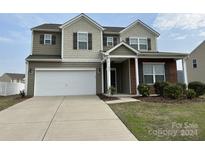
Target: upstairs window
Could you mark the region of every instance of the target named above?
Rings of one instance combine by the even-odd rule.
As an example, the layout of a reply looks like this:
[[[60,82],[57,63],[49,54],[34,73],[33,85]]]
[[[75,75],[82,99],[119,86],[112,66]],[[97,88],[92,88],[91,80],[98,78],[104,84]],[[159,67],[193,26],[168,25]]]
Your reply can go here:
[[[138,38],[132,37],[130,37],[129,41],[131,46],[135,49],[139,50],[138,49]]]
[[[88,33],[86,32],[78,32],[77,35],[78,49],[83,49],[87,50],[88,48]]]
[[[44,44],[49,45],[53,44],[52,43],[52,35],[50,34],[44,34]]]
[[[107,37],[107,46],[113,46],[113,37]]]
[[[197,60],[195,59],[192,60],[193,68],[197,68]]]
[[[144,51],[142,50],[147,51],[148,49],[148,39],[146,38],[140,38],[134,37],[130,37],[129,40],[129,44],[134,48],[138,50],[141,50]]]
[[[139,38],[139,48],[137,49],[142,50],[148,50],[148,42],[146,38]]]

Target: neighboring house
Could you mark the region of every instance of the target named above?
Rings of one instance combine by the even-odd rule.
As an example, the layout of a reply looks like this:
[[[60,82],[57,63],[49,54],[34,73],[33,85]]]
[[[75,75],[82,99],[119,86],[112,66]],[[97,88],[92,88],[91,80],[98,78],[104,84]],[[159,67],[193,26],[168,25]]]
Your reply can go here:
[[[202,42],[202,43],[191,52],[187,59],[187,68],[188,80],[189,82],[193,81],[197,81],[204,82],[205,84],[205,41]]]
[[[13,73],[4,73],[0,78],[0,82],[4,82],[15,83],[25,83],[25,74]]]
[[[32,28],[32,54],[26,58],[26,67],[27,73],[26,78],[27,88],[27,95],[34,96],[47,96],[70,95],[89,95],[101,93],[106,93],[111,86],[116,87],[117,93],[137,95],[137,86],[141,83],[152,85],[157,81],[168,81],[172,83],[177,83],[177,75],[176,60],[183,60],[184,71],[186,75],[186,61],[184,60],[187,54],[168,52],[159,52],[157,48],[157,39],[160,34],[140,20],[135,21],[126,27],[108,27],[102,26],[84,14],[81,14],[63,24],[45,24]],[[187,83],[187,79],[185,74],[185,83]]]

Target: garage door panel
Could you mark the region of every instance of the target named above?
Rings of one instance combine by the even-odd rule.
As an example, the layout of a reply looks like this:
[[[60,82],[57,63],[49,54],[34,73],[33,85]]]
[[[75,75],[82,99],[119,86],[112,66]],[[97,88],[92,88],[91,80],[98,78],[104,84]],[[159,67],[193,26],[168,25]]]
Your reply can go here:
[[[96,94],[96,71],[91,70],[71,71],[67,71],[36,71],[35,91],[35,96],[45,96],[74,95],[89,95]]]

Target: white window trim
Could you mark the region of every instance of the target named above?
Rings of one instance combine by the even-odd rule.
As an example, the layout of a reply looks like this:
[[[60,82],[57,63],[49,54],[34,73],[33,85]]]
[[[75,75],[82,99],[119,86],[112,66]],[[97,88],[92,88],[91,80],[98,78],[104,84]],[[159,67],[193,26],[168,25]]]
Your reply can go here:
[[[146,37],[139,37],[138,40],[138,47],[140,51],[148,51],[148,38]],[[146,42],[147,49],[140,49],[140,42],[139,40],[141,39],[146,39],[147,40],[147,44]],[[146,45],[142,43],[141,43],[142,45]]]
[[[52,34],[44,34],[44,44],[47,45],[51,45],[52,43]],[[50,36],[50,39],[46,39],[46,35]],[[51,43],[46,43],[46,40],[49,40],[50,42]]]
[[[143,51],[148,51],[148,42],[146,43],[147,47],[147,49],[140,49],[140,41],[138,40],[143,39],[149,40],[148,39],[147,37],[129,37],[129,40],[132,39],[137,39],[137,41],[138,49],[136,50]],[[136,45],[135,43],[131,43],[131,41],[129,41],[130,46],[131,45],[133,44]],[[145,45],[144,43],[143,45]]]
[[[113,46],[113,39],[114,38],[110,36],[108,37],[107,38],[107,46]],[[108,38],[112,38],[111,39],[112,41],[109,41],[108,42]],[[112,44],[112,45],[108,45],[109,42],[111,42]]]
[[[164,81],[166,81],[165,68],[165,63],[155,62],[157,63],[147,62],[143,62],[143,82],[144,80],[144,75],[152,75],[153,77],[153,83],[145,83],[148,85],[154,85],[154,84],[156,81],[156,75],[163,75],[164,77]],[[144,65],[145,65],[148,64],[152,65],[153,74],[144,74]],[[162,74],[156,74],[155,71],[155,67],[153,66],[158,65],[159,65],[159,64],[164,66],[164,73]]]
[[[131,46],[132,44],[136,45],[135,43],[131,43],[130,39],[131,40],[132,39],[137,39],[137,45],[139,43],[138,37],[129,37],[129,43]],[[139,49],[139,44],[138,47]]]
[[[88,32],[77,32],[77,49],[80,50],[88,50]],[[87,49],[80,49],[79,46],[79,41],[80,43],[79,38],[79,34],[82,33],[87,34],[87,43],[86,41],[87,45]],[[82,41],[81,40],[81,42],[82,42]]]
[[[193,59],[192,60],[192,68],[195,69],[198,67],[197,65],[197,60],[198,59]],[[196,64],[196,66],[196,67],[193,66],[195,65],[193,64]],[[195,61],[193,60],[195,60],[196,62],[196,63],[193,62]]]

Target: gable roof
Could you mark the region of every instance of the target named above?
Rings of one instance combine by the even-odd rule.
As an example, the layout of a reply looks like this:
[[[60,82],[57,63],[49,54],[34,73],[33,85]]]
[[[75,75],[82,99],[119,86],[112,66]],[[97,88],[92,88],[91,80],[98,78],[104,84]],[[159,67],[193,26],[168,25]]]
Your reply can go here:
[[[139,51],[133,48],[129,45],[123,41],[122,42],[118,44],[112,48],[105,52],[105,55],[108,55],[112,52],[118,48],[123,45],[124,46],[131,50],[132,51],[137,54],[139,53]]]
[[[201,47],[203,45],[205,45],[205,40],[201,42],[190,54],[191,54],[197,51],[197,49]]]
[[[3,74],[6,75],[13,79],[21,79],[21,80],[25,78],[25,74],[13,73],[7,73]]]
[[[99,24],[95,21],[83,13],[82,13],[77,16],[66,22],[62,25],[61,24],[60,28],[63,28],[72,24],[82,18],[84,18],[88,21],[95,25],[98,29],[104,30],[104,28]]]
[[[141,25],[154,34],[158,37],[160,34],[152,28],[140,20],[139,19],[129,25],[127,27],[120,31],[120,33],[122,33],[131,28],[137,24],[140,24]]]

